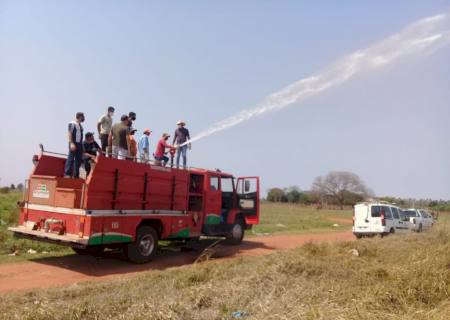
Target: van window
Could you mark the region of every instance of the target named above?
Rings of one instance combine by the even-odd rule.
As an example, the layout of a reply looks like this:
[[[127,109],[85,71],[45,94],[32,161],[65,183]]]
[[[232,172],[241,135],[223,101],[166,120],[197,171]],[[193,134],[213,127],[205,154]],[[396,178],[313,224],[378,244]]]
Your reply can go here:
[[[409,217],[417,217],[417,215],[416,211],[412,210],[409,210],[405,211],[405,214]]]
[[[399,212],[397,208],[393,207],[391,208],[393,215],[394,219],[400,219]]]
[[[374,217],[381,217],[381,207],[379,206],[372,206],[371,209],[371,216]]]
[[[391,207],[385,206],[384,207],[383,205],[382,210],[384,213],[385,219],[392,219],[392,214],[390,208]]]

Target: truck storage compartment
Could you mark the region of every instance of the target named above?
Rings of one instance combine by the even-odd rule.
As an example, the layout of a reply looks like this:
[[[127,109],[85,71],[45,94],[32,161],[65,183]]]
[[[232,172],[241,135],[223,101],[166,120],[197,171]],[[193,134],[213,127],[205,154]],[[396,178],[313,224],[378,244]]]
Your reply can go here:
[[[34,204],[53,206],[57,207],[76,208],[80,208],[81,204],[81,197],[84,180],[82,179],[73,179],[53,176],[35,175],[31,175],[29,182],[28,197],[29,203]]]

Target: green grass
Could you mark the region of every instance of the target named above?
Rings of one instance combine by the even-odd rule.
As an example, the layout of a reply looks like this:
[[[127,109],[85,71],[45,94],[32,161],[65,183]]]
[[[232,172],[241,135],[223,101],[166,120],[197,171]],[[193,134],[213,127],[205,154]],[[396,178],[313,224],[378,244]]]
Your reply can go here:
[[[254,227],[253,232],[257,234],[289,233],[296,233],[311,232],[333,230],[348,230],[351,226],[352,210],[318,210],[314,207],[296,205],[294,204],[275,203],[263,202],[261,208],[261,215],[260,224]]]
[[[115,279],[107,282],[80,284],[70,287],[11,294],[4,296],[0,302],[0,318],[7,319],[172,319],[231,319],[231,313],[239,310],[249,314],[243,319],[263,319],[267,320],[290,319],[343,319],[446,320],[450,312],[450,216],[443,216],[434,230],[419,234],[415,233],[332,244],[308,244],[298,249],[276,253],[261,257],[246,257],[228,260],[213,261],[161,271],[151,271],[133,277]],[[360,253],[358,257],[348,252],[355,249]]]

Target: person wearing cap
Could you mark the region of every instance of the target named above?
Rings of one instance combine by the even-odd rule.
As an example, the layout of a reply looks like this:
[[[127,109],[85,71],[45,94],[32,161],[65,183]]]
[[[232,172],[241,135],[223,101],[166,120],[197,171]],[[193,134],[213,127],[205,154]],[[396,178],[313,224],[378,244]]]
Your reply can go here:
[[[88,132],[85,136],[85,141],[84,139],[83,146],[84,152],[83,154],[84,166],[86,173],[86,177],[88,176],[91,170],[91,161],[94,162],[97,156],[97,152],[101,152],[101,149],[97,142],[95,141],[94,137],[94,133]]]
[[[114,124],[111,130],[109,137],[109,152],[111,152],[113,157],[122,160],[126,159],[129,156],[130,152],[129,136],[130,130],[128,126],[129,122],[129,119],[127,115],[122,115],[121,122]]]
[[[139,138],[138,146],[141,162],[146,163],[150,160],[149,149],[149,137],[151,134],[151,130],[147,128],[143,131],[143,135]]]
[[[99,136],[102,151],[105,152],[108,146],[108,141],[109,135],[111,131],[113,121],[113,117],[115,109],[111,106],[107,108],[107,113],[102,116],[98,121],[97,125],[97,129]]]
[[[33,165],[36,167],[39,163],[39,156],[35,154],[34,156],[33,154],[32,161]]]
[[[129,137],[129,143],[130,157],[133,159],[129,159],[135,161],[136,161],[137,157],[137,142],[134,136],[137,130],[134,128],[130,128]]]
[[[68,157],[65,164],[64,177],[70,177],[79,178],[79,170],[82,163],[83,145],[82,146],[83,134],[83,128],[81,123],[85,121],[84,113],[78,112],[76,115],[76,119],[68,124],[68,132],[69,152]]]
[[[169,160],[169,159],[166,155],[166,148],[174,148],[174,146],[168,144],[167,142],[170,137],[170,135],[166,133],[164,133],[159,141],[157,145],[157,148],[155,154],[154,153],[155,160],[162,162],[163,166],[167,166],[166,165]]]
[[[184,144],[190,140],[190,137],[189,130],[185,128],[186,123],[182,120],[179,120],[177,123],[178,128],[175,131],[173,140],[173,144],[177,146],[179,146],[176,157],[176,167],[179,168],[180,162],[180,157],[182,154],[183,158],[183,166],[186,170],[187,164],[187,149],[191,150],[191,143]]]

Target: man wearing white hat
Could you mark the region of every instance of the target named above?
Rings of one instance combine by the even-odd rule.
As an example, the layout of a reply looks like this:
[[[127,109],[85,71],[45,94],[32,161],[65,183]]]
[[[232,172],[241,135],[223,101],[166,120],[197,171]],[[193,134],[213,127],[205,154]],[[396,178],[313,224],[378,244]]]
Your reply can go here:
[[[180,162],[180,157],[182,154],[183,158],[183,166],[186,170],[187,164],[187,149],[191,150],[191,145],[190,143],[186,144],[185,143],[189,141],[190,137],[189,130],[185,128],[186,122],[180,119],[177,123],[178,128],[175,131],[173,140],[173,144],[179,146],[176,157],[176,164],[177,168],[179,168]]]
[[[150,158],[149,153],[149,136],[150,136],[152,132],[150,129],[146,128],[143,133],[143,134],[140,138],[138,143],[138,147],[140,155],[141,162],[146,163],[148,162]]]

